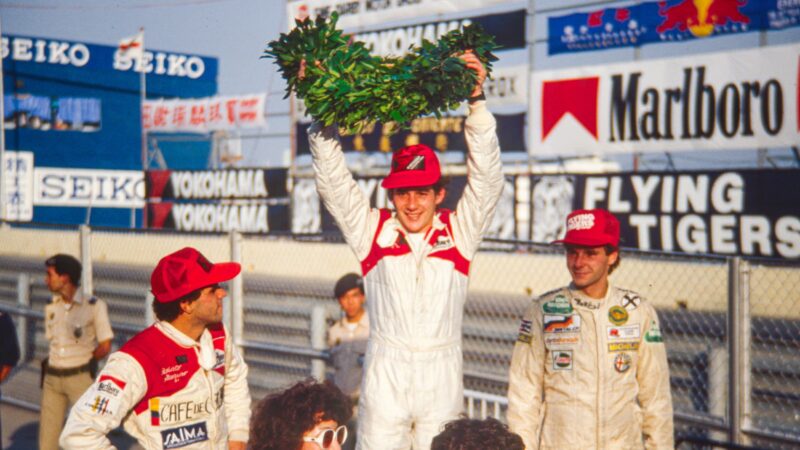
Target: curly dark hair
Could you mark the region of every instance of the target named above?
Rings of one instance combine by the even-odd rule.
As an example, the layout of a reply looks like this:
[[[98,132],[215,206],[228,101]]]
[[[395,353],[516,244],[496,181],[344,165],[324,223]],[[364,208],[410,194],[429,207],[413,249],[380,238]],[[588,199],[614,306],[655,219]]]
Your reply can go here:
[[[443,431],[432,440],[431,450],[524,450],[524,444],[522,438],[509,430],[507,426],[492,417],[485,420],[463,418],[446,424]]]
[[[256,406],[251,420],[249,446],[249,450],[296,450],[301,447],[303,434],[311,430],[321,421],[334,420],[340,425],[347,424],[352,415],[352,405],[350,399],[330,381],[319,383],[311,378],[296,384],[285,390],[262,399]]]

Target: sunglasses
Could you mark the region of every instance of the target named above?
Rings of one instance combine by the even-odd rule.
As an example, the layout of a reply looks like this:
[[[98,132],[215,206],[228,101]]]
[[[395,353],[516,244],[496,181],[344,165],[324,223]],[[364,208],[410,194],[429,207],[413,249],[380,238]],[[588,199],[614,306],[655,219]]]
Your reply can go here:
[[[328,450],[333,443],[334,439],[341,445],[345,443],[348,434],[346,425],[342,425],[335,429],[327,429],[323,431],[315,437],[303,437],[303,442],[311,442],[315,443],[323,449]]]

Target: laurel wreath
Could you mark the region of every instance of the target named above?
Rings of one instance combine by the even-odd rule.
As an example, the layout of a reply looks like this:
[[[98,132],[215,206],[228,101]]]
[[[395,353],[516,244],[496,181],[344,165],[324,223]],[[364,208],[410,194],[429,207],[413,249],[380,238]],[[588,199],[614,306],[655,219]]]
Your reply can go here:
[[[285,99],[294,91],[298,98],[303,99],[311,117],[327,126],[335,124],[351,132],[358,132],[374,120],[384,123],[395,122],[401,127],[407,127],[410,121],[420,116],[432,114],[439,118],[444,113],[457,108],[471,93],[476,81],[476,75],[456,56],[467,50],[473,50],[491,76],[491,63],[498,58],[491,52],[498,48],[493,39],[477,23],[445,34],[435,43],[423,39],[421,46],[411,47],[407,56],[383,58],[372,56],[363,42],[354,41],[335,26],[339,17],[334,12],[329,20],[324,18],[297,20],[295,29],[268,43],[262,58],[273,58],[287,84]],[[298,75],[302,59],[306,61],[305,75],[301,80]]]

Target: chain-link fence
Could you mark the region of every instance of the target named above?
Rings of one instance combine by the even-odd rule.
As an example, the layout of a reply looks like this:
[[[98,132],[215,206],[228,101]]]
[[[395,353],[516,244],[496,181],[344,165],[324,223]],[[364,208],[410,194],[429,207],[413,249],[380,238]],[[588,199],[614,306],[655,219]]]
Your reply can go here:
[[[331,370],[325,366],[324,336],[327,326],[340,315],[331,291],[335,280],[345,272],[358,271],[358,264],[347,247],[337,239],[226,235],[195,235],[131,231],[3,228],[0,238],[0,308],[14,315],[25,361],[15,372],[4,392],[4,399],[35,408],[39,401],[38,363],[48,352],[40,318],[49,294],[43,282],[43,259],[57,251],[81,256],[88,271],[83,282],[108,303],[115,334],[114,348],[153,321],[148,293],[150,271],[161,256],[188,245],[199,248],[211,261],[236,260],[243,265],[243,276],[228,284],[225,321],[248,361],[254,400],[310,375],[323,376]],[[624,251],[622,265],[610,278],[613,283],[639,292],[658,309],[668,353],[677,433],[722,440],[734,437],[741,442],[772,448],[800,445],[800,309],[800,268],[798,264]],[[468,396],[465,405],[473,416],[504,414],[508,367],[521,316],[532,297],[569,282],[563,256],[552,247],[519,242],[488,241],[474,261],[463,326],[464,378]]]

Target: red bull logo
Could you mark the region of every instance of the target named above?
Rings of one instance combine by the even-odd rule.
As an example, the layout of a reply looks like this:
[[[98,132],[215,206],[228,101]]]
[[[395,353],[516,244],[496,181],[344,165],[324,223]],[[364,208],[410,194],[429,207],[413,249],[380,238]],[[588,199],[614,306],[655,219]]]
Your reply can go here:
[[[731,24],[748,25],[751,19],[740,10],[747,4],[748,0],[684,0],[673,6],[667,6],[667,2],[663,1],[659,3],[659,13],[664,19],[656,29],[659,34],[675,29],[683,32],[687,31],[696,37],[707,37],[714,33],[715,27]]]

